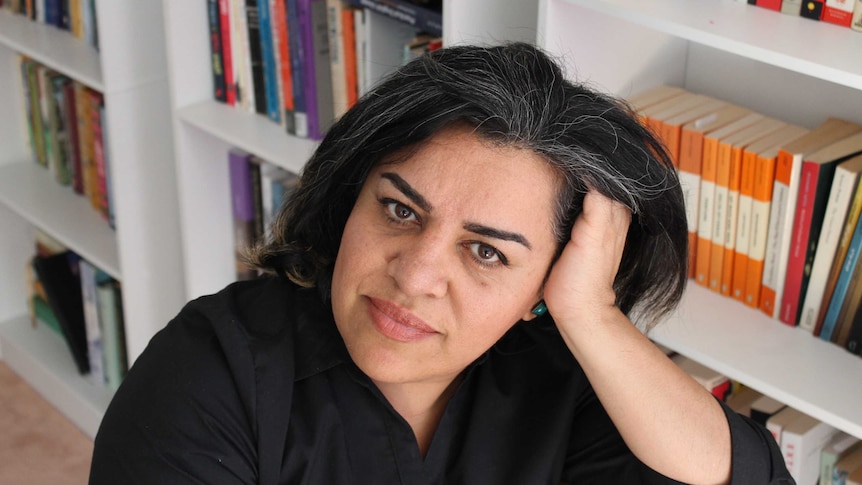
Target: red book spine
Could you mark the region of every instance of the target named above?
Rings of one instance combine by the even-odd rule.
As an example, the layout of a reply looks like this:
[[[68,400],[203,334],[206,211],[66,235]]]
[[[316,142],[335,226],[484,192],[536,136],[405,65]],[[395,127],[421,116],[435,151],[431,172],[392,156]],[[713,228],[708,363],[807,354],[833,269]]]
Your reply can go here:
[[[800,301],[800,294],[807,251],[808,241],[811,228],[813,207],[816,194],[819,171],[819,164],[803,162],[796,208],[785,282],[779,315],[779,319],[784,323],[792,326],[796,326],[796,317]]]
[[[236,84],[233,66],[230,21],[229,23],[230,9],[229,0],[219,0],[219,24],[221,36],[221,54],[225,84],[225,95],[227,104],[232,105],[236,105]]]

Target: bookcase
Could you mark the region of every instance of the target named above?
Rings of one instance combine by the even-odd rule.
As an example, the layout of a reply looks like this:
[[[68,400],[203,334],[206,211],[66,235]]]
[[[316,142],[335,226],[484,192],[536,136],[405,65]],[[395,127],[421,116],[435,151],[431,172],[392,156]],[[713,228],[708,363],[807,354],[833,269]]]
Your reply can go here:
[[[538,42],[555,54],[566,56],[569,76],[624,97],[661,84],[671,84],[751,108],[767,115],[812,129],[831,115],[862,124],[862,35],[851,30],[778,13],[730,0],[539,0]],[[721,373],[862,439],[862,359],[796,328],[791,328],[734,300],[691,283],[680,309],[650,334],[654,340]]]
[[[93,437],[112,394],[104,387],[96,386],[77,373],[64,341],[43,326],[31,329],[26,303],[25,264],[34,252],[34,228],[41,229],[122,283],[126,341],[130,362],[140,354],[153,334],[174,316],[186,299],[185,294],[172,141],[171,122],[161,3],[126,0],[96,0],[100,51],[64,31],[0,9],[0,228],[0,350],[4,361],[89,435]],[[111,183],[114,189],[115,231],[93,210],[88,201],[55,181],[48,171],[33,162],[29,147],[19,61],[21,53],[104,94],[105,104],[104,128],[109,132],[106,147],[111,157]]]
[[[182,240],[184,251],[186,294],[191,298],[217,291],[235,279],[233,236],[227,154],[230,147],[238,147],[297,174],[316,147],[316,142],[288,135],[285,129],[264,117],[214,101],[206,5],[200,2],[175,2],[164,0],[164,5],[174,136],[179,192],[179,212],[182,223]],[[443,0],[443,44],[489,42],[508,40],[535,41],[537,0]]]

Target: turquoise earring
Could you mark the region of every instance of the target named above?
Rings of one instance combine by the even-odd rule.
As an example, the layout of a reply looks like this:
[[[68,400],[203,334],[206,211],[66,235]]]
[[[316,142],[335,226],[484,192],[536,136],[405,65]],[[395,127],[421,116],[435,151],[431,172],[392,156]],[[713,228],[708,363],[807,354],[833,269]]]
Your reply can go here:
[[[545,301],[541,301],[533,308],[532,313],[533,314],[537,316],[541,316],[547,312],[547,308],[544,302]]]

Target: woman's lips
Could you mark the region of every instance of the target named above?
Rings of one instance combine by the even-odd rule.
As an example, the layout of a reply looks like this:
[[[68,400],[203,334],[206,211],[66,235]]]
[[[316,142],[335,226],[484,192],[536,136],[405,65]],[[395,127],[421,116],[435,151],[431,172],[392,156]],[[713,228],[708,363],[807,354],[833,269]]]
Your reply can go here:
[[[378,332],[391,339],[401,342],[414,342],[425,339],[437,334],[435,330],[416,316],[391,302],[375,298],[369,296],[369,311],[372,323]]]

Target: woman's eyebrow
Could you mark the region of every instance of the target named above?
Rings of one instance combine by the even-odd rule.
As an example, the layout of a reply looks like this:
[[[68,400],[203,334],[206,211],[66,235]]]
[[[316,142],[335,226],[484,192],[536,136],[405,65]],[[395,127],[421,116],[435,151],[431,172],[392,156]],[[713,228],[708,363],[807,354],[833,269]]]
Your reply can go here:
[[[387,179],[402,193],[425,212],[432,212],[432,205],[420,194],[405,180],[396,173],[388,172],[381,173],[381,178]]]
[[[517,233],[498,229],[475,223],[468,223],[463,226],[465,230],[481,235],[497,239],[516,242],[524,246],[528,249],[532,249],[531,245],[527,239],[522,235]]]

